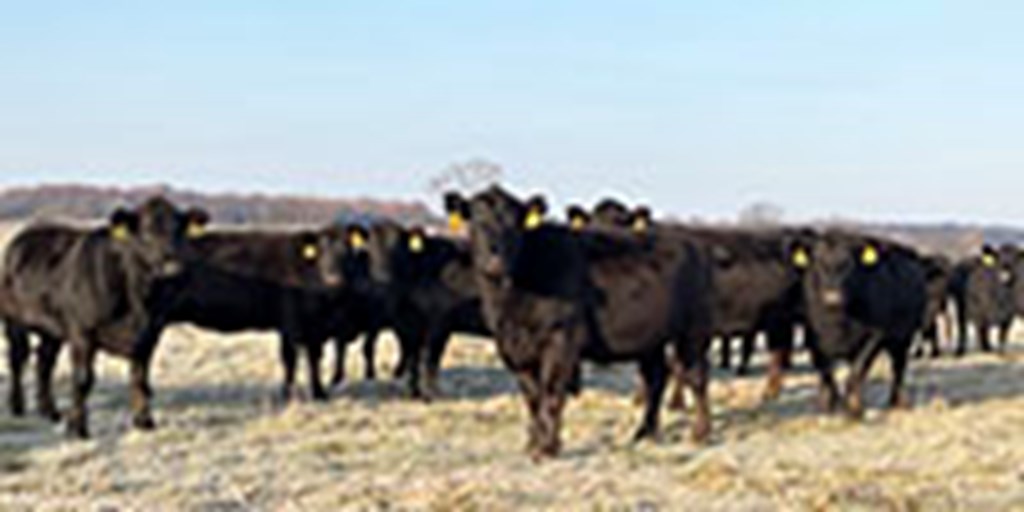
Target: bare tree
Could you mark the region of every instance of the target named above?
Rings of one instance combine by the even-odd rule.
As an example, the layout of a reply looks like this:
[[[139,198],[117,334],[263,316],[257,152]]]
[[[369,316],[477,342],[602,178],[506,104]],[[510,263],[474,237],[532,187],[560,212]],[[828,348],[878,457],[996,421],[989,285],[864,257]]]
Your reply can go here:
[[[504,173],[504,168],[499,164],[483,158],[473,158],[465,161],[450,164],[429,180],[427,187],[430,194],[435,195],[452,190],[467,192],[476,191],[490,185],[501,181]]]
[[[767,227],[776,226],[782,223],[784,218],[784,209],[780,206],[770,202],[760,201],[751,204],[740,211],[738,218],[739,224],[744,226],[759,227]]]

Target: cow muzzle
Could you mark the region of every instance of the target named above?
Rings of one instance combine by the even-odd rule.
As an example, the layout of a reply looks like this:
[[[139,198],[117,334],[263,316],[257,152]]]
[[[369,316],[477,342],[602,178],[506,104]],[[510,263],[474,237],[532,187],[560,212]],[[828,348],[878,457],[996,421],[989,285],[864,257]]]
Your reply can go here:
[[[822,301],[823,305],[829,308],[840,308],[844,305],[844,300],[842,292],[836,289],[827,289],[822,292]]]
[[[505,267],[500,257],[496,256],[491,256],[486,259],[483,269],[485,275],[490,278],[495,279],[503,277],[505,273]]]
[[[174,260],[167,260],[162,263],[159,268],[159,273],[161,277],[174,277],[180,275],[184,270],[184,265],[180,261]]]

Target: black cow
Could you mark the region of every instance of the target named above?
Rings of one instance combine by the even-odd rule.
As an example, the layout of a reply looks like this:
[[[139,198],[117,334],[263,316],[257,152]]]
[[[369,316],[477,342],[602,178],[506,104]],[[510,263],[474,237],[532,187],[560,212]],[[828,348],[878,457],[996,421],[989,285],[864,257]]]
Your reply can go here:
[[[986,245],[982,249],[981,254],[961,262],[954,268],[950,283],[950,292],[955,306],[958,335],[956,355],[961,356],[966,353],[969,325],[973,325],[979,344],[985,352],[991,351],[990,337],[992,328],[998,329],[998,337],[1001,349],[1005,348],[1016,311],[1014,296],[1015,276],[1014,260],[1003,257],[997,249]]]
[[[406,228],[394,223],[382,222],[371,226],[367,245],[370,263],[371,286],[376,290],[382,304],[380,309],[387,312],[387,325],[394,329],[401,345],[402,358],[396,373],[406,373],[411,396],[429,399],[437,395],[437,378],[444,351],[451,334],[456,332],[489,336],[490,332],[483,320],[480,308],[480,296],[475,282],[468,241],[428,235],[421,228]],[[452,215],[453,227],[462,222],[462,216]],[[426,378],[425,387],[421,377],[424,369]],[[345,262],[345,256],[336,260]]]
[[[941,256],[922,256],[921,257],[925,272],[928,300],[923,321],[923,326],[919,342],[914,352],[915,358],[924,356],[926,344],[930,349],[930,356],[934,358],[941,355],[940,325],[945,328],[945,338],[949,340],[949,318],[947,312],[952,264],[945,258]]]
[[[873,362],[880,351],[885,350],[891,361],[893,377],[889,401],[891,407],[907,405],[903,384],[909,349],[924,317],[927,300],[925,269],[921,259],[914,251],[898,244],[867,236],[833,231],[829,231],[809,237],[805,235],[788,244],[792,251],[794,264],[801,270],[805,307],[809,325],[815,334],[809,344],[814,364],[821,377],[823,407],[832,410],[838,405],[840,395],[835,383],[832,371],[837,360],[851,362],[845,403],[850,416],[859,417],[863,414],[862,386]]]
[[[649,208],[641,207],[631,211],[620,202],[609,199],[601,202],[594,208],[595,223],[626,227],[641,235],[651,230],[679,233],[702,241],[710,249],[714,268],[712,286],[714,291],[711,306],[711,326],[714,334],[722,339],[722,367],[729,367],[732,337],[740,337],[743,341],[743,351],[738,371],[741,375],[747,372],[758,332],[766,333],[771,359],[765,397],[770,399],[777,397],[782,387],[783,371],[791,357],[795,327],[802,322],[802,308],[798,277],[792,270],[790,259],[783,243],[793,232],[782,230],[757,231],[734,229],[719,229],[654,222]],[[682,387],[677,385],[670,404],[676,406],[683,404]]]
[[[1007,244],[1000,247],[999,252],[1001,258],[1011,270],[1013,275],[1013,293],[1016,316],[1024,316],[1024,252],[1017,246],[1011,244]]]
[[[634,439],[651,437],[657,432],[660,404],[666,379],[665,345],[673,341],[685,365],[691,388],[697,398],[697,417],[692,432],[695,439],[704,441],[710,433],[708,385],[707,342],[709,337],[707,311],[710,276],[708,257],[702,245],[684,237],[655,235],[640,239],[618,228],[577,234],[566,227],[539,222],[538,208],[529,206],[497,186],[491,188],[470,200],[470,228],[476,279],[483,298],[484,318],[495,333],[500,355],[508,368],[516,375],[531,415],[528,449],[535,457],[554,456],[560,451],[560,428],[562,412],[581,358],[599,362],[638,361],[649,392],[643,420]]]
[[[168,280],[158,292],[173,298],[158,297],[157,301],[164,306],[148,332],[153,334],[142,339],[137,347],[138,357],[147,360],[151,358],[164,325],[172,323],[189,323],[205,329],[226,333],[254,330],[270,330],[279,332],[281,358],[284,370],[283,397],[289,401],[293,396],[298,349],[304,349],[307,356],[311,396],[316,400],[326,400],[328,396],[320,377],[320,364],[324,342],[335,339],[341,359],[346,344],[367,328],[367,319],[374,316],[365,311],[368,304],[358,292],[338,277],[331,282],[324,281],[324,266],[330,264],[328,251],[334,240],[345,237],[332,228],[319,232],[285,233],[259,232],[222,232],[205,234],[193,243],[199,261],[174,280]]]
[[[152,318],[149,299],[162,280],[174,278],[187,270],[190,257],[187,230],[189,216],[164,199],[155,197],[132,211],[120,209],[111,216],[109,227],[88,230],[48,225],[30,227],[18,235],[9,246],[0,283],[2,310],[0,316],[5,322],[10,344],[12,375],[11,408],[16,413],[23,411],[21,377],[28,355],[28,333],[41,334],[40,361],[39,365],[41,409],[46,416],[57,417],[48,389],[54,359],[63,341],[71,346],[73,375],[73,402],[66,419],[69,435],[88,437],[87,399],[94,382],[94,360],[98,350],[131,359],[133,424],[146,430],[154,426],[149,406],[150,393],[146,363],[133,357],[133,346]]]

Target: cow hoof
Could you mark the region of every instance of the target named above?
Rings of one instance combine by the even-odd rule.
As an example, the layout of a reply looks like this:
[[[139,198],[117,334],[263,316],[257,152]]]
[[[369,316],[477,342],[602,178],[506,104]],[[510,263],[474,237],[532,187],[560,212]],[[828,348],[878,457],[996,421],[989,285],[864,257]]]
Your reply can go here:
[[[680,412],[686,412],[686,402],[685,398],[681,394],[677,394],[672,397],[668,403],[669,410]]]
[[[642,442],[646,440],[654,440],[657,435],[657,429],[652,427],[645,426],[641,426],[635,433],[633,436],[632,441],[634,444]]]
[[[15,403],[11,403],[9,408],[12,415],[16,417],[21,417],[25,415],[25,408],[23,403],[13,402]]]
[[[45,420],[49,421],[53,423],[59,423],[62,419],[62,414],[55,408],[43,408],[38,411],[39,416]]]
[[[65,434],[67,438],[72,439],[84,440],[89,438],[90,436],[87,426],[83,423],[69,422],[67,426]]]
[[[696,444],[703,445],[708,443],[710,439],[711,429],[709,424],[702,422],[698,422],[693,428],[691,432],[691,440]]]
[[[151,416],[138,416],[133,418],[133,427],[138,430],[143,431],[152,431],[156,429],[156,423]]]

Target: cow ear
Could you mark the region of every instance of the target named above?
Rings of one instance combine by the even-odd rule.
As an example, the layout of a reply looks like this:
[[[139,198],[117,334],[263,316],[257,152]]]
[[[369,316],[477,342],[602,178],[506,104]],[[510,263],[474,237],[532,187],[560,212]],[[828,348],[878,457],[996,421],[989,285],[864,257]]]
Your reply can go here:
[[[138,231],[139,219],[136,212],[120,208],[110,215],[109,224],[110,235],[117,240],[125,240],[129,238]]]
[[[995,250],[991,245],[985,244],[981,250],[981,260],[983,265],[987,267],[995,267],[998,263],[998,258],[997,254]]]
[[[469,218],[469,210],[468,205],[464,198],[457,192],[449,192],[444,195],[444,205],[447,216],[449,229],[453,232],[460,232]]]
[[[210,221],[210,216],[205,210],[194,208],[185,213],[186,223],[186,231],[189,238],[195,239],[203,237],[206,231],[206,227]]]
[[[309,262],[317,260],[320,256],[320,251],[319,238],[317,234],[312,232],[304,232],[299,234],[298,239],[298,252],[301,258],[306,261]]]
[[[369,238],[369,234],[366,229],[358,225],[351,225],[345,229],[345,246],[355,251],[360,251],[365,250]]]
[[[804,270],[810,267],[811,261],[811,253],[806,247],[801,244],[794,244],[790,250],[790,261],[793,266],[794,267],[800,270]]]
[[[543,224],[544,218],[547,212],[547,204],[545,199],[541,196],[534,196],[527,202],[526,209],[522,223],[527,230],[532,230],[538,228]]]
[[[585,212],[581,206],[573,205],[567,209],[567,217],[571,231],[579,231],[585,228],[590,222],[590,218],[586,211]]]
[[[861,248],[860,259],[860,263],[866,267],[874,267],[879,263],[880,257],[880,250],[875,244],[869,243]]]
[[[410,252],[417,254],[424,252],[426,245],[426,237],[422,228],[418,227],[414,227],[407,232],[406,237],[407,248],[408,248]]]
[[[643,233],[649,230],[652,220],[652,214],[649,208],[641,206],[634,210],[631,215],[631,229],[638,233]]]

